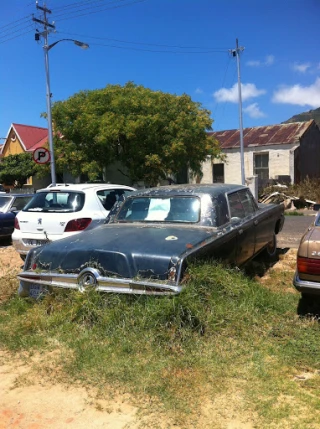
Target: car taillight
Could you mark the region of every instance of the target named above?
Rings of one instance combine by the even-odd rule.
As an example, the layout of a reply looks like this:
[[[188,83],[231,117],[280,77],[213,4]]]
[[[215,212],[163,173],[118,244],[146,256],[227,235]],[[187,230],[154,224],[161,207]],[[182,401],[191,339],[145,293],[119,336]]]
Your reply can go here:
[[[87,228],[91,222],[93,220],[90,218],[81,218],[79,219],[75,219],[68,222],[65,228],[65,232],[68,232],[81,231]]]
[[[17,217],[15,217],[14,226],[14,228],[19,230],[20,228],[20,227]]]
[[[320,259],[313,259],[301,257],[298,256],[297,261],[297,269],[299,273],[301,273],[313,275],[320,275]]]

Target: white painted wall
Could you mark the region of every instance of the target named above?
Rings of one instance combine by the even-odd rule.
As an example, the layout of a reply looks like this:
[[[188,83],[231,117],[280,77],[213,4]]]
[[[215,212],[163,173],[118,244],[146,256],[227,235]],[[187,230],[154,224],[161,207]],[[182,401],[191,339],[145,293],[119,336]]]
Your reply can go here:
[[[291,178],[291,182],[294,183],[294,150],[299,146],[285,145],[281,145],[277,146],[276,145],[260,147],[256,146],[244,149],[244,163],[245,175],[246,177],[254,175],[254,154],[258,154],[269,153],[269,177],[274,180],[279,175],[289,175]],[[222,152],[228,157],[224,163],[225,183],[230,183],[241,184],[241,166],[240,153],[239,149],[229,149]],[[201,183],[213,183],[211,157],[207,157],[207,160],[204,162],[202,167],[203,175]],[[213,164],[222,162],[219,160],[213,160]],[[197,181],[193,178],[190,182],[194,183]]]

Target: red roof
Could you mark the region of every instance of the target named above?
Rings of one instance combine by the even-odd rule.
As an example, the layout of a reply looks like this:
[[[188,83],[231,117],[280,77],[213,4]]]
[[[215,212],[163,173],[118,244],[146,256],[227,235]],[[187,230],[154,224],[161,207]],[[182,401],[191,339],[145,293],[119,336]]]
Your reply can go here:
[[[48,129],[46,128],[32,126],[12,123],[12,127],[17,136],[24,147],[25,151],[30,152],[34,151],[38,147],[40,147],[46,144],[48,140]]]
[[[290,123],[268,126],[262,126],[243,129],[243,139],[244,147],[273,145],[288,144],[297,144],[302,136],[315,120],[311,120],[306,122],[300,122]],[[239,130],[227,130],[225,131],[209,132],[208,135],[213,135],[220,144],[221,148],[224,149],[235,148],[240,147],[240,134]]]

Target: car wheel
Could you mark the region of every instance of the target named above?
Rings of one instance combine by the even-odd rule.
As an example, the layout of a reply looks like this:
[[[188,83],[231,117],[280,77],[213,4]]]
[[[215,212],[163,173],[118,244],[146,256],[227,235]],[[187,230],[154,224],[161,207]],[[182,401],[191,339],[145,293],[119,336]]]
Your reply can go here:
[[[298,304],[297,313],[301,316],[306,316],[314,318],[319,319],[320,315],[320,299],[319,295],[315,295],[303,293],[301,293],[301,297]]]
[[[276,235],[274,232],[273,235],[272,239],[267,245],[265,251],[266,255],[270,258],[268,259],[274,259],[277,253],[277,240]]]

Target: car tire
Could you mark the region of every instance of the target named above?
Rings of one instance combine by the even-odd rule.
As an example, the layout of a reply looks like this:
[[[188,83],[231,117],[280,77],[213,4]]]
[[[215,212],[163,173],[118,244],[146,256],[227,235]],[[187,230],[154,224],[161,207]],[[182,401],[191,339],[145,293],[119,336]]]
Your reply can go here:
[[[318,319],[320,318],[320,299],[319,295],[315,295],[311,294],[301,293],[301,296],[298,304],[297,313],[301,316],[306,316]]]
[[[267,245],[265,249],[265,253],[267,257],[271,260],[273,260],[276,258],[277,252],[277,238],[275,233],[273,233],[273,235],[272,239]]]

